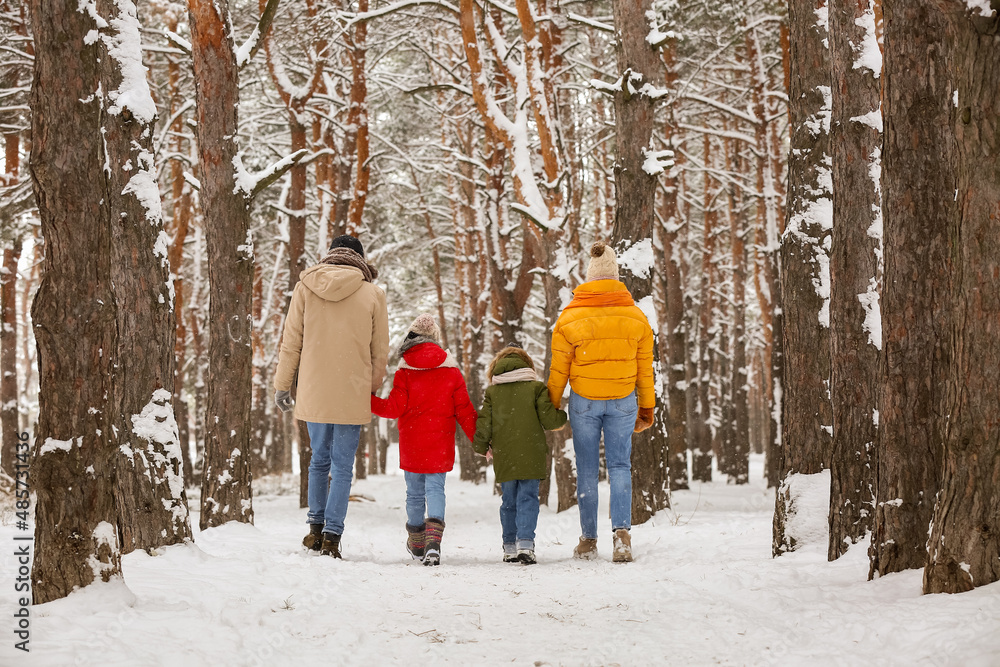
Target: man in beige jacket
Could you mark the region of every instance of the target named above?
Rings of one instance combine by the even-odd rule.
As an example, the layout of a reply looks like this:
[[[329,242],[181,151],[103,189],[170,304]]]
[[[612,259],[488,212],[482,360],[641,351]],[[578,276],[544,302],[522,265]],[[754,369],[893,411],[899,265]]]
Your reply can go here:
[[[293,408],[290,392],[298,374],[295,418],[307,422],[312,451],[308,477],[309,533],[303,541],[305,547],[340,558],[339,547],[348,505],[354,462],[362,425],[371,421],[370,396],[382,383],[385,376],[389,345],[388,325],[385,292],[373,283],[378,271],[364,259],[364,248],[358,239],[347,235],[334,238],[328,253],[320,263],[303,271],[293,293],[283,332],[274,384],[276,404],[285,413]]]

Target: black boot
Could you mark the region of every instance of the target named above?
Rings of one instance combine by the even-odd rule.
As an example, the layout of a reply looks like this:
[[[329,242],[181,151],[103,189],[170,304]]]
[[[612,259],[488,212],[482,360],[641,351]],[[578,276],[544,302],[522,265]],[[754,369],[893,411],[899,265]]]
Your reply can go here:
[[[308,549],[312,551],[319,551],[322,543],[322,534],[323,524],[309,524],[310,532],[302,541],[303,545]]]
[[[328,555],[338,559],[341,559],[340,546],[341,535],[323,532],[322,537],[321,555]]]
[[[436,519],[428,519],[425,524],[426,545],[424,553],[423,564],[427,566],[439,565],[441,553],[441,541],[445,525],[443,521]]]

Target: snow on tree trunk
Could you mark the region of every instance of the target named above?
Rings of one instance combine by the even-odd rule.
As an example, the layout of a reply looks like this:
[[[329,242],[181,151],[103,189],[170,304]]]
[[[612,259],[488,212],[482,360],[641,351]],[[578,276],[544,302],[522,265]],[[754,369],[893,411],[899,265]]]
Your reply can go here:
[[[615,190],[615,219],[612,235],[618,254],[622,277],[637,304],[641,307],[648,303],[646,313],[654,332],[658,322],[653,306],[652,286],[654,261],[652,242],[657,169],[649,169],[655,100],[647,91],[662,76],[663,66],[656,52],[646,40],[650,28],[647,15],[651,10],[651,0],[614,0],[613,5],[615,24],[619,37],[615,44],[621,85],[614,95],[616,138]],[[632,463],[633,488],[632,524],[643,524],[656,512],[669,506],[669,483],[666,458],[667,448],[665,421],[668,415],[664,401],[658,396],[653,427],[633,436]],[[662,386],[659,370],[658,345],[654,344],[654,368],[657,373],[657,388]]]
[[[785,532],[791,525],[784,519],[794,492],[789,474],[816,474],[828,466],[831,439],[829,389],[829,248],[832,219],[830,161],[828,148],[830,115],[830,75],[827,41],[827,9],[825,1],[817,8],[811,3],[791,2],[789,6],[790,62],[789,116],[790,128],[789,177],[787,221],[781,244],[781,288],[784,368],[780,399],[783,411],[780,473],[781,483],[777,492],[772,550],[775,555],[794,549],[796,537]]]
[[[175,323],[174,290],[168,259],[169,240],[164,230],[152,151],[156,108],[147,85],[140,44],[140,27],[132,0],[100,0],[95,6],[108,25],[100,29],[98,60],[102,63],[101,88],[105,95],[106,113],[101,116],[106,178],[105,202],[114,213],[111,218],[111,277],[119,340],[113,358],[117,377],[112,394],[116,409],[111,435],[118,452],[115,495],[118,506],[122,554],[179,542],[192,537],[183,480],[183,464],[173,407]]]
[[[206,226],[206,236],[209,271],[209,366],[207,382],[205,448],[200,523],[202,530],[234,520],[253,523],[250,456],[249,424],[252,390],[251,306],[254,257],[249,225],[248,192],[236,186],[236,170],[240,166],[237,142],[239,93],[237,68],[227,0],[188,0],[198,112],[198,149],[202,183],[201,200]]]
[[[948,345],[951,364],[945,377],[945,425],[942,474],[929,537],[929,560],[924,573],[924,593],[958,592],[1000,581],[1000,422],[996,419],[1000,398],[1000,293],[996,290],[1000,273],[1000,110],[1000,41],[1000,8],[995,1],[990,8],[955,1],[939,6],[946,13],[951,82],[954,87],[949,131],[955,135],[956,210],[948,219],[951,267],[952,325]]]
[[[948,362],[950,244],[948,218],[954,214],[956,181],[953,169],[954,139],[950,127],[954,87],[947,74],[945,28],[941,14],[924,3],[893,3],[885,5],[884,116],[883,157],[884,274],[882,305],[883,357],[876,481],[876,511],[871,550],[871,576],[925,566],[927,559],[927,538],[936,496],[941,460],[943,406]]]
[[[831,463],[831,487],[829,559],[834,561],[868,533],[873,525],[874,497],[875,440],[877,429],[878,366],[881,346],[881,319],[879,301],[882,224],[881,201],[881,133],[880,80],[882,60],[875,32],[875,16],[871,2],[863,5],[849,0],[829,0],[832,88],[831,144],[833,195],[833,225],[830,258],[831,289],[830,308],[831,372],[830,388],[834,429]]]

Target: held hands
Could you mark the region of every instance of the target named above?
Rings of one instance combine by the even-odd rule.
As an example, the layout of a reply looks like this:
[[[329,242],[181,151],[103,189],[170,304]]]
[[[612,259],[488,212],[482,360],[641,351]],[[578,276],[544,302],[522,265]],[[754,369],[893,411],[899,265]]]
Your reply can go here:
[[[654,408],[645,408],[639,407],[634,432],[637,433],[644,431],[652,426],[654,418]]]
[[[477,452],[475,452],[477,456],[485,457],[487,465],[491,463],[493,459],[493,455],[492,448],[489,448],[485,454],[481,454]]]
[[[290,391],[284,390],[278,390],[275,395],[275,402],[278,408],[284,413],[286,413],[292,410],[293,402],[290,395]]]

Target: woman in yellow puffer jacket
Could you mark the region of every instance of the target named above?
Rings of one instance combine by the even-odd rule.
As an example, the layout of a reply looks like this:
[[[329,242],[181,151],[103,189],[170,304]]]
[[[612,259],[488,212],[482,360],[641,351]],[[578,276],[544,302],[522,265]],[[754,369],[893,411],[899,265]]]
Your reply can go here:
[[[577,490],[582,536],[574,552],[575,558],[592,559],[597,557],[597,532],[599,443],[604,431],[605,455],[611,489],[610,511],[614,538],[613,561],[631,562],[631,435],[652,425],[655,402],[654,379],[652,364],[654,337],[647,319],[618,277],[618,266],[613,250],[600,241],[593,245],[585,282],[575,290],[573,299],[560,315],[553,330],[551,363],[548,385],[551,402],[558,409],[567,381],[571,388],[568,413],[572,429],[577,471]]]

